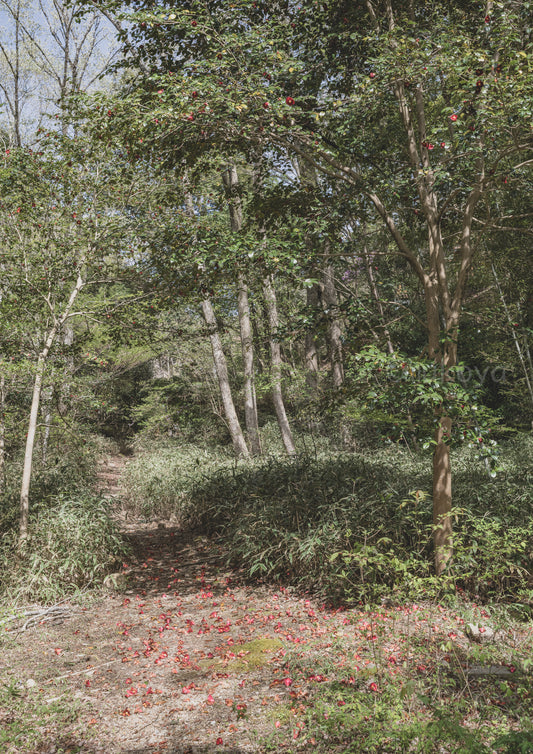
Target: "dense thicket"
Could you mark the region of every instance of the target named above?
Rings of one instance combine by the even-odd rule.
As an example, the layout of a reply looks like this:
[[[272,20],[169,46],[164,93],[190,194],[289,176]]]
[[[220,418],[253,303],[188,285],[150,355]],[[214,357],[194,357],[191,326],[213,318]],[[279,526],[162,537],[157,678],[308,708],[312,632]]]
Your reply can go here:
[[[405,514],[410,489],[424,492],[423,541],[405,524],[401,542],[388,531],[376,558],[394,548],[401,564],[414,546],[428,568],[461,581],[461,555],[483,511],[468,504],[463,470],[452,500],[452,454],[461,469],[461,447],[489,490],[500,490],[502,470],[498,444],[530,431],[533,411],[531,236],[533,47],[530,3],[406,2],[198,3],[180,5],[143,3],[102,8],[118,32],[114,87],[90,93],[75,79],[61,88],[59,116],[25,145],[19,116],[7,118],[0,178],[2,225],[0,448],[6,530],[15,521],[13,486],[20,479],[20,543],[31,536],[31,508],[47,501],[37,480],[88,431],[111,436],[125,449],[165,440],[172,449],[193,442],[210,449],[226,445],[239,460],[280,453],[300,459],[318,451],[373,453],[384,444],[432,470],[422,482],[403,480],[385,501],[369,489],[368,502],[378,518]],[[350,500],[341,518],[351,535],[335,545],[349,563],[369,532],[347,490],[329,486],[319,472],[312,482],[325,502],[318,520],[308,509],[299,523],[313,542],[314,527],[341,527],[333,512],[340,500]],[[226,513],[207,516],[241,536],[245,520],[279,538],[288,553],[293,524],[283,533],[255,510],[251,519],[229,489]],[[527,493],[507,524],[528,539],[531,499]],[[251,568],[276,571],[287,566],[284,558],[257,566],[260,546],[249,546]],[[530,567],[526,549],[516,560],[522,590]],[[137,507],[151,512],[153,493],[146,488]],[[389,586],[399,579],[397,572],[376,580]],[[277,470],[280,488],[291,465]],[[170,493],[166,511],[182,499]],[[238,483],[249,490],[245,470]],[[453,541],[453,518],[461,521]]]

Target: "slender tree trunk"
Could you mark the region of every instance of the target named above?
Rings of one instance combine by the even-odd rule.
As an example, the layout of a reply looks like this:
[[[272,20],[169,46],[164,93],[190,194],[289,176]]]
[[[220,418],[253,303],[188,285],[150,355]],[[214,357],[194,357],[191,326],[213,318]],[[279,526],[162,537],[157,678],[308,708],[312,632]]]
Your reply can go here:
[[[281,385],[282,377],[282,362],[280,345],[276,338],[279,326],[279,322],[275,291],[270,276],[263,278],[263,293],[267,308],[269,324],[272,378],[272,396],[278,423],[284,446],[288,455],[293,456],[296,452],[288,419],[285,409]]]
[[[245,406],[245,422],[252,455],[261,455],[261,448],[254,378],[254,354],[252,329],[248,296],[248,288],[245,274],[239,270],[237,278],[238,310],[243,363]],[[238,191],[239,184],[237,171],[234,164],[230,162],[223,174],[223,180],[228,200],[231,230],[236,233],[240,232],[242,228],[242,205]]]
[[[237,457],[248,458],[249,453],[236,411],[232,395],[226,358],[224,352],[213,307],[207,295],[202,302],[202,310],[208,329],[212,350],[215,371],[219,386],[226,421],[232,440],[234,451]],[[186,210],[190,217],[194,216],[193,198],[190,192],[186,190],[185,197]]]
[[[254,355],[252,335],[252,330],[248,297],[248,290],[244,274],[238,273],[238,307],[244,378],[245,414],[245,421],[252,455],[261,455],[262,450],[260,438],[254,377]]]
[[[442,408],[437,408],[437,424],[434,434],[433,475],[432,485],[433,489],[434,559],[437,577],[442,574],[453,555],[453,538],[451,513],[452,507],[452,472],[450,456],[450,444],[452,425],[452,419],[443,412]],[[449,368],[455,366],[456,359],[451,353],[444,355],[441,350],[441,329],[439,305],[439,288],[436,275],[426,277],[425,292],[429,355],[441,369],[444,380]]]
[[[25,451],[20,494],[20,515],[19,548],[23,547],[28,536],[29,514],[29,495],[33,464],[33,457],[43,378],[47,359],[50,351],[55,341],[58,332],[69,316],[73,305],[84,284],[83,278],[79,275],[75,286],[71,293],[62,315],[56,319],[54,325],[49,332],[42,350],[38,358],[36,368]]]
[[[20,524],[19,541],[21,544],[26,540],[28,535],[29,513],[29,494],[33,463],[33,456],[42,385],[42,381],[46,364],[46,360],[57,331],[54,328],[49,335],[47,345],[39,355],[37,364],[33,390],[25,452],[20,497]]]
[[[452,427],[452,421],[450,417],[445,415],[440,417],[435,434],[435,448],[433,456],[433,513],[434,535],[435,567],[437,576],[441,575],[453,554],[452,525],[451,519],[452,487],[452,474],[449,443]]]
[[[505,300],[505,299],[494,264],[491,264],[492,271],[500,298],[505,312],[508,323],[510,327],[513,340],[523,371],[530,399],[533,405],[533,369],[529,373],[528,365],[524,356],[518,339],[513,327],[513,322]],[[531,358],[526,340],[526,356],[531,368]]]
[[[308,328],[305,335],[304,356],[304,361],[306,373],[306,385],[313,394],[317,393],[319,382],[319,361],[315,335],[312,328]],[[310,191],[316,191],[318,184],[317,172],[315,167],[311,165],[305,160],[298,156],[294,160],[294,167],[302,187]],[[320,298],[320,290],[316,283],[306,289],[306,300],[308,309],[316,314],[319,306]],[[310,232],[306,237],[306,244],[310,251],[315,240]]]
[[[202,302],[202,309],[205,321],[208,327],[213,356],[214,364],[221,394],[226,419],[236,456],[245,458],[249,457],[249,453],[236,411],[232,396],[226,360],[218,330],[215,314],[210,300],[206,297]]]
[[[265,364],[268,356],[265,344],[267,339],[265,335],[260,331],[257,311],[253,301],[250,302],[251,321],[254,341],[256,346],[255,353],[254,364],[256,364],[257,372],[261,375],[265,370]],[[266,316],[262,319],[266,322]]]
[[[319,382],[319,368],[318,353],[316,345],[316,341],[313,329],[309,327],[306,331],[305,340],[305,351],[304,358],[306,374],[306,384],[312,393],[316,394]],[[316,284],[307,288],[306,295],[308,309],[314,312],[318,309],[319,297],[319,293]]]
[[[344,379],[343,357],[341,335],[342,333],[339,321],[338,296],[335,286],[333,267],[329,265],[324,268],[322,279],[322,297],[328,322],[327,332],[328,348],[331,367],[331,373],[333,386],[336,391],[342,386]]]
[[[383,331],[385,335],[387,344],[387,349],[390,355],[394,354],[394,349],[388,328],[385,322],[385,314],[382,302],[379,295],[376,284],[371,262],[366,244],[366,242],[363,247],[363,256],[366,268],[372,295],[376,303],[377,308],[383,324]]]

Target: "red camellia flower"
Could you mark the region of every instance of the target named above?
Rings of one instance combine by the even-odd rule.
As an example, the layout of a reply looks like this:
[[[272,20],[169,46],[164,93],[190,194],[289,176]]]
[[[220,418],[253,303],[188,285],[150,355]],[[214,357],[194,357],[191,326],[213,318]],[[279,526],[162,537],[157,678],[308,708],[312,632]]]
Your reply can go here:
[[[371,79],[375,78],[376,74],[375,72],[371,72],[369,75],[369,76]]]
[[[223,745],[223,739],[220,737],[216,739],[216,745]]]
[[[196,20],[192,20],[191,24],[193,27],[197,26],[197,22]]]
[[[450,120],[454,122],[457,121],[458,117],[457,114],[453,113],[450,117]]]
[[[489,15],[488,14],[485,18],[485,23],[490,23],[491,19]]]
[[[440,143],[441,148],[445,148],[446,147],[446,143],[444,141]]]
[[[263,104],[263,108],[266,109],[270,108],[269,107],[269,103],[268,102],[264,102]]]
[[[286,99],[286,104],[291,106],[295,104],[295,100],[291,97],[289,95]]]
[[[428,150],[432,150],[434,149],[434,145],[430,143],[427,146]]]

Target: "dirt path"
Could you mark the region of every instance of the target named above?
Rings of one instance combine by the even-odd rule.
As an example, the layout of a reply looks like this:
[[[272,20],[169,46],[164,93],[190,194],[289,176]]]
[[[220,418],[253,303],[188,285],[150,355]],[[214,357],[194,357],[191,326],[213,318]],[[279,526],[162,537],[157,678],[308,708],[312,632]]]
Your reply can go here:
[[[376,691],[384,666],[391,675],[402,672],[403,661],[410,663],[409,636],[416,633],[429,643],[436,660],[444,654],[437,647],[452,636],[456,642],[465,643],[463,618],[440,609],[424,610],[415,605],[392,607],[376,613],[327,609],[313,598],[258,584],[246,585],[237,573],[227,569],[218,542],[187,535],[177,529],[131,521],[126,524],[134,555],[123,566],[129,582],[124,593],[107,593],[81,607],[73,605],[71,617],[57,625],[43,624],[9,639],[10,670],[18,685],[50,705],[56,700],[71,700],[75,711],[72,721],[61,730],[48,730],[45,744],[33,749],[28,742],[6,750],[12,753],[84,752],[88,754],[198,754],[202,752],[257,752],[259,736],[274,736],[279,728],[292,730],[295,738],[300,734],[297,712],[289,712],[326,678],[316,673],[316,661],[329,661],[330,674],[343,679],[344,666],[356,666],[370,695]],[[110,487],[119,493],[114,466]],[[409,672],[424,673],[426,668],[407,667]]]

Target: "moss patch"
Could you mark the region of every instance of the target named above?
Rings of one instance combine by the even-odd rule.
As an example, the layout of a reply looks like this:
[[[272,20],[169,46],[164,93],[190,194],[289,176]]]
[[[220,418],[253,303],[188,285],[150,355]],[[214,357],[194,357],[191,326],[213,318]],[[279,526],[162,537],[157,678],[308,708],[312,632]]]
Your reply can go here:
[[[223,666],[229,672],[243,672],[260,667],[268,663],[270,658],[269,656],[283,648],[283,644],[279,639],[267,638],[259,638],[237,646],[233,648],[236,654],[240,655]],[[199,664],[204,669],[211,667],[215,664],[223,664],[222,659],[215,663],[211,660],[202,660]]]

